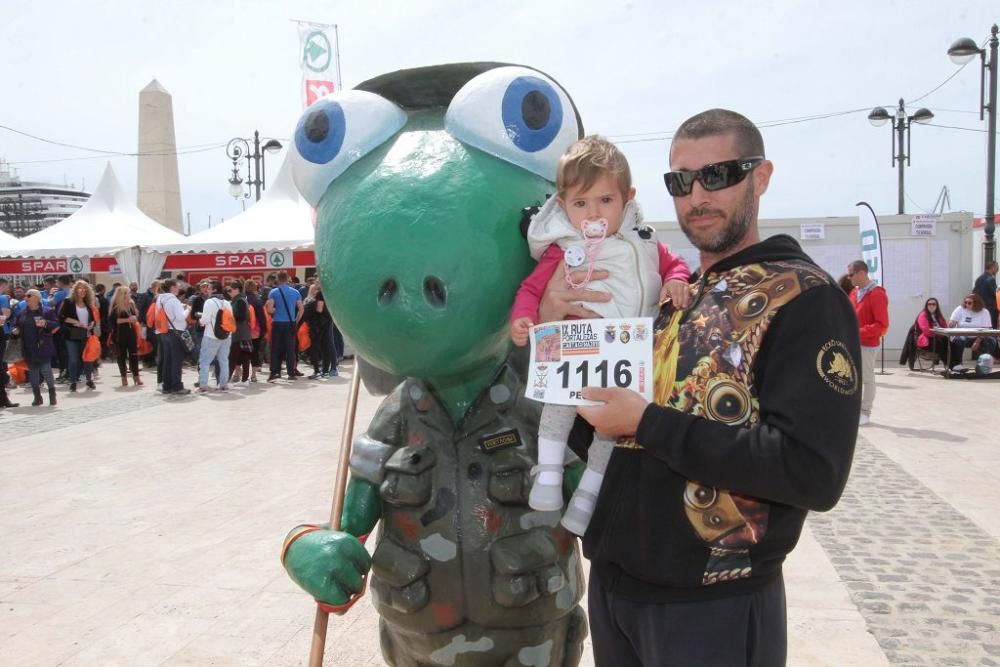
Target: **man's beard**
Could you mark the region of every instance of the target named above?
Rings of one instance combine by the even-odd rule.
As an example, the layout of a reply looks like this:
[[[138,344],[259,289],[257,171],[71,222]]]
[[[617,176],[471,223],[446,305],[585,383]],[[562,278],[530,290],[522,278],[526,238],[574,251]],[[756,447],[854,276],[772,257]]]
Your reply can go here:
[[[679,220],[680,227],[690,241],[698,250],[715,254],[721,254],[737,246],[745,237],[754,219],[754,198],[752,188],[747,187],[745,196],[734,211],[731,218],[727,217],[724,210],[707,208],[693,209],[687,213],[687,217],[695,217],[711,214],[719,215],[726,219],[726,225],[717,232],[697,231],[687,224],[684,219]]]

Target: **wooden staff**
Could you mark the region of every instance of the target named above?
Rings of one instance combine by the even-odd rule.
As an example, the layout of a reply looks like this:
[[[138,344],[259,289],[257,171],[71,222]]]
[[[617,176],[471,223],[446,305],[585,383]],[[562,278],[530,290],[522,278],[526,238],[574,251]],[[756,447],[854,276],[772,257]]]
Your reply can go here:
[[[353,439],[353,433],[360,383],[360,359],[356,354],[353,374],[350,387],[346,414],[344,418],[341,441],[341,449],[338,464],[329,526],[331,531],[340,529],[349,469],[349,465]],[[322,667],[329,616],[327,611],[317,605],[308,667]]]

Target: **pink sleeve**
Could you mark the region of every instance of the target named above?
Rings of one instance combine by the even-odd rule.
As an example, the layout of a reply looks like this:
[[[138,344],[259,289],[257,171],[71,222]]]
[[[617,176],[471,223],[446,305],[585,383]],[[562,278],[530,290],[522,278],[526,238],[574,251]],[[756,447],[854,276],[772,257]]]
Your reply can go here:
[[[533,271],[523,280],[515,298],[511,316],[511,320],[526,317],[530,319],[533,323],[537,323],[539,305],[548,283],[563,258],[563,253],[557,244],[552,244],[546,250]]]
[[[658,242],[659,264],[659,270],[663,284],[669,280],[678,279],[687,282],[690,276],[690,271],[685,261],[679,256],[671,255],[668,248],[664,243]]]
[[[927,317],[926,312],[922,311],[918,315],[916,322],[918,329],[923,336],[931,336],[931,325]]]

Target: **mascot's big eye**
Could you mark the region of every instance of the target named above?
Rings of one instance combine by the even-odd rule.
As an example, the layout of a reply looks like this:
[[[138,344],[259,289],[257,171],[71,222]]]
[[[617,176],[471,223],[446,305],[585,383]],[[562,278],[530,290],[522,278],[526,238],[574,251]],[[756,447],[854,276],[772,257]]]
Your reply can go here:
[[[316,102],[305,111],[296,126],[291,154],[294,182],[309,204],[316,206],[329,184],[352,164],[391,137],[405,125],[408,116],[400,108],[378,95],[369,92],[351,90],[334,94]]]
[[[445,116],[446,130],[462,142],[535,173],[551,181],[555,181],[557,161],[568,147],[582,135],[572,102],[559,86],[539,72],[522,67],[508,66],[490,70],[472,79],[456,93]]]

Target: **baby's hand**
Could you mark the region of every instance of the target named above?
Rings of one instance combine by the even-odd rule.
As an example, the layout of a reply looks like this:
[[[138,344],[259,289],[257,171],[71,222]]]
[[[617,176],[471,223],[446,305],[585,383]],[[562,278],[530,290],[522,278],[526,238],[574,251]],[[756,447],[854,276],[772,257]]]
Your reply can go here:
[[[534,325],[530,318],[523,317],[512,320],[510,327],[511,337],[516,346],[520,347],[527,344],[530,328]]]
[[[690,294],[689,284],[685,281],[678,279],[672,279],[664,283],[660,291],[660,303],[661,305],[668,300],[672,301],[675,307],[682,310],[688,307],[691,299]]]

